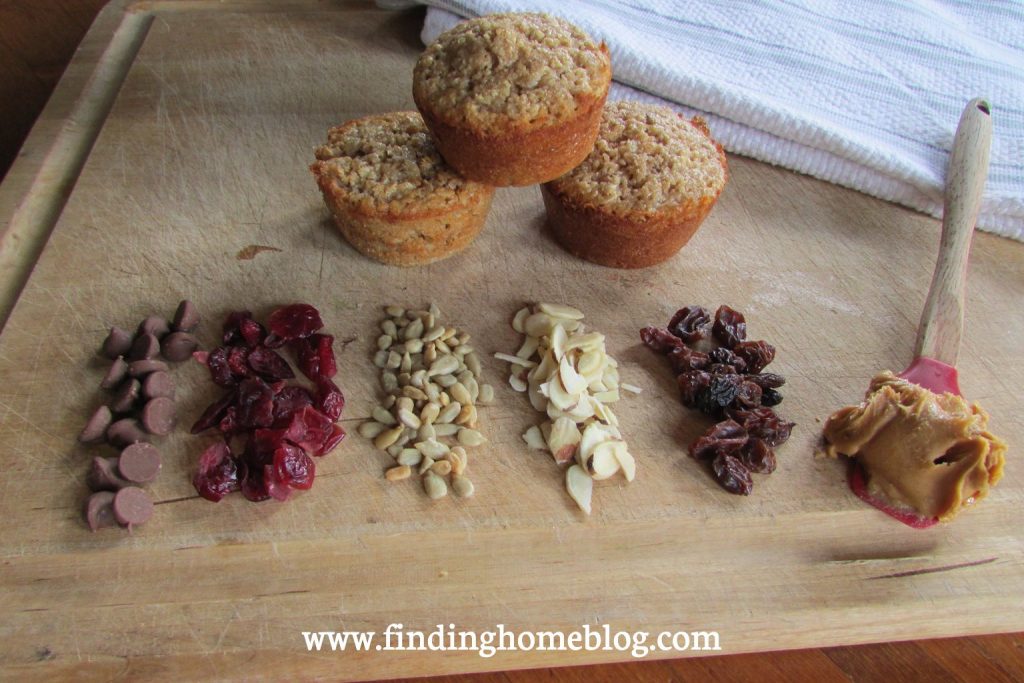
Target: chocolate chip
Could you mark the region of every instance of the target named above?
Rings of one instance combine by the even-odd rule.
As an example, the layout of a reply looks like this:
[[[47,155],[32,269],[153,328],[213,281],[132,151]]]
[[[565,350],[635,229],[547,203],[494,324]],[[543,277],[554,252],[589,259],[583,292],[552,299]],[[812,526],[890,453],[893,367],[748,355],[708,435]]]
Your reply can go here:
[[[112,457],[108,458],[97,456],[93,459],[86,477],[86,483],[92,491],[116,491],[134,483],[121,477],[118,471],[118,457]]]
[[[159,354],[160,348],[160,343],[158,338],[154,335],[146,333],[137,337],[131,348],[130,359],[134,360],[153,359]]]
[[[99,386],[103,389],[110,390],[116,388],[128,374],[128,364],[121,355],[114,359],[114,360],[107,373]]]
[[[128,371],[132,377],[142,377],[154,372],[165,372],[170,368],[163,361],[151,359],[134,360],[129,364]]]
[[[178,362],[187,360],[199,345],[198,340],[193,335],[186,332],[173,332],[165,337],[161,344],[161,352],[164,358],[173,362]]]
[[[162,436],[170,433],[176,423],[174,402],[170,398],[164,397],[158,397],[147,402],[141,411],[141,421],[143,426],[149,433]]]
[[[120,489],[115,495],[112,504],[114,518],[121,524],[131,529],[133,526],[143,524],[152,517],[154,506],[150,496],[141,488],[131,486]]]
[[[108,443],[117,446],[127,446],[133,443],[141,441],[149,441],[150,437],[142,427],[139,421],[133,418],[123,418],[112,423],[107,430],[106,436]]]
[[[117,468],[120,475],[123,479],[136,484],[148,483],[155,479],[161,468],[161,456],[156,447],[149,443],[139,442],[125,448],[117,460]]]
[[[113,502],[115,494],[109,491],[99,491],[91,495],[87,501],[85,508],[85,516],[90,529],[94,532],[101,528],[107,527],[116,526],[117,522],[114,516],[113,509]]]
[[[200,324],[200,317],[198,312],[190,300],[182,300],[178,307],[173,320],[173,329],[177,331],[187,332],[191,332]]]
[[[142,382],[142,391],[143,395],[147,400],[161,397],[174,398],[175,394],[175,385],[173,380],[169,373],[165,371],[157,371],[146,375]]]
[[[109,333],[102,345],[102,354],[112,360],[127,353],[132,346],[133,336],[127,331],[115,326],[111,328]]]
[[[105,406],[100,406],[89,419],[79,435],[79,441],[83,443],[97,443],[103,440],[107,429],[113,420],[112,413],[109,407]]]
[[[135,379],[130,380],[122,384],[114,396],[109,405],[110,409],[113,413],[124,414],[132,411],[141,395],[141,384],[139,380]]]
[[[171,329],[167,320],[159,316],[151,315],[144,319],[140,324],[138,328],[137,335],[151,334],[159,339],[166,335]]]

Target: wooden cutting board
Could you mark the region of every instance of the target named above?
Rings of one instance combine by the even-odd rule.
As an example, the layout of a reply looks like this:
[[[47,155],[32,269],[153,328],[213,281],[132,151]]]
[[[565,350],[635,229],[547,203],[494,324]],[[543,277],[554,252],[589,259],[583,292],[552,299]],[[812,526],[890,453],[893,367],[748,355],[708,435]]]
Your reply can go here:
[[[0,440],[7,458],[1,486],[0,669],[4,677],[273,678],[364,678],[630,659],[624,652],[397,653],[307,653],[301,631],[435,628],[572,630],[587,626],[651,632],[717,630],[725,653],[1024,629],[1022,543],[1024,484],[1014,448],[1022,442],[1024,245],[982,233],[975,236],[961,372],[963,391],[990,410],[993,429],[1011,443],[1006,477],[989,498],[954,523],[918,532],[859,502],[846,488],[841,465],[813,457],[823,419],[835,408],[858,400],[876,370],[906,366],[938,242],[939,222],[841,188],[739,157],[730,157],[732,179],[716,209],[684,252],[661,266],[633,272],[606,269],[570,258],[545,234],[538,188],[499,189],[486,229],[466,252],[426,268],[384,268],[352,251],[331,226],[307,167],[328,126],[365,113],[411,108],[410,84],[420,16],[318,2],[206,2],[112,4],[102,15],[0,194],[0,213],[7,226],[0,258],[12,311],[0,338]],[[206,439],[176,433],[162,442],[165,468],[152,490],[159,503],[154,520],[133,534],[87,531],[81,520],[87,462],[103,448],[79,446],[74,436],[103,397],[96,388],[105,369],[94,353],[110,325],[131,326],[150,312],[168,315],[188,296],[207,317],[199,336],[212,345],[225,312],[246,307],[263,316],[277,304],[313,302],[337,338],[349,438],[320,463],[315,488],[285,503],[252,504],[235,495],[216,505],[196,497],[189,480]],[[413,481],[389,485],[380,475],[390,459],[353,432],[378,397],[371,357],[382,304],[424,305],[431,300],[474,337],[498,400],[481,414],[490,445],[471,454],[476,497],[430,503]],[[640,470],[632,485],[616,479],[598,484],[592,517],[583,517],[563,491],[562,474],[546,456],[526,450],[519,436],[538,416],[505,382],[506,367],[489,354],[517,348],[508,319],[525,301],[561,301],[581,307],[621,364],[622,378],[644,390],[616,407]],[[753,496],[727,495],[683,450],[710,422],[679,404],[668,368],[637,342],[640,326],[664,323],[678,305],[729,303],[747,314],[751,337],[768,339],[780,349],[774,369],[789,378],[780,412],[799,423],[772,476],[757,476]],[[182,422],[188,426],[215,395],[203,368],[190,362],[175,369]],[[276,248],[244,259],[253,244]],[[18,296],[18,276],[32,271]]]

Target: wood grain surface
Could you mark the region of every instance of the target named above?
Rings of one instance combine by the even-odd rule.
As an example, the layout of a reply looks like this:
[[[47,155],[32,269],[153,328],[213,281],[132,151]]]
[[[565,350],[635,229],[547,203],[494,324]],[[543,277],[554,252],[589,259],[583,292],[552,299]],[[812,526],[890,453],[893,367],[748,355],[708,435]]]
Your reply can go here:
[[[641,272],[612,271],[569,259],[545,234],[537,188],[499,191],[486,230],[466,253],[424,269],[402,270],[374,265],[350,249],[330,226],[306,167],[327,127],[358,114],[410,107],[410,68],[420,47],[408,16],[320,3],[196,3],[138,5],[124,17],[109,7],[90,46],[100,66],[69,100],[50,103],[76,121],[89,114],[100,123],[66,195],[51,186],[66,162],[53,152],[0,188],[6,258],[13,234],[44,247],[0,337],[0,437],[11,463],[0,490],[7,525],[0,534],[4,595],[0,670],[12,677],[131,675],[154,679],[315,676],[369,678],[622,660],[622,653],[517,653],[484,660],[473,654],[307,654],[300,640],[303,629],[383,629],[390,621],[425,629],[450,621],[462,628],[569,629],[607,623],[618,629],[718,629],[728,653],[1020,630],[1022,482],[1013,465],[990,498],[954,524],[923,532],[906,529],[859,503],[846,489],[839,465],[813,458],[820,422],[834,408],[857,399],[875,370],[906,364],[938,241],[937,222],[839,188],[733,156],[731,184],[706,224],[679,258]],[[482,418],[492,445],[472,458],[476,498],[430,505],[413,485],[385,485],[380,475],[387,459],[354,435],[324,461],[314,490],[284,505],[200,501],[188,481],[203,440],[176,434],[164,441],[165,470],[152,490],[161,503],[153,521],[133,535],[86,532],[79,518],[89,449],[73,444],[81,422],[100,401],[95,349],[109,324],[129,326],[150,312],[168,313],[186,295],[208,316],[202,339],[211,344],[224,312],[246,306],[262,314],[279,303],[304,299],[321,307],[330,330],[348,342],[339,358],[350,427],[370,411],[376,391],[369,359],[380,304],[434,301],[488,353],[515,347],[507,319],[524,300],[552,299],[575,303],[605,333],[625,379],[645,389],[618,410],[641,468],[636,483],[599,485],[592,519],[582,518],[562,491],[556,467],[522,447],[518,434],[535,419],[524,399],[502,384],[502,363],[485,363],[500,400]],[[801,425],[780,453],[780,472],[759,480],[749,500],[720,492],[681,448],[708,424],[678,406],[666,367],[637,344],[636,330],[691,302],[728,303],[747,312],[751,333],[780,347],[777,369],[790,378],[782,411]],[[984,402],[996,430],[1014,445],[1024,434],[1016,403],[1021,382],[1020,313],[1006,312],[1024,291],[1024,248],[980,233],[972,257],[960,378],[966,395]],[[200,367],[177,368],[182,419],[189,424],[213,395]],[[884,645],[897,660],[969,667],[982,653],[951,662],[941,644]],[[829,659],[839,672],[868,665],[859,648],[777,654],[781,661]],[[622,681],[643,668],[670,675],[677,663],[649,663],[578,673]],[[734,678],[763,666],[746,655],[732,659]],[[992,640],[1019,662],[1019,638]],[[77,132],[54,116],[42,122],[61,135]],[[254,244],[280,249],[237,258]],[[691,665],[713,672],[717,658]]]

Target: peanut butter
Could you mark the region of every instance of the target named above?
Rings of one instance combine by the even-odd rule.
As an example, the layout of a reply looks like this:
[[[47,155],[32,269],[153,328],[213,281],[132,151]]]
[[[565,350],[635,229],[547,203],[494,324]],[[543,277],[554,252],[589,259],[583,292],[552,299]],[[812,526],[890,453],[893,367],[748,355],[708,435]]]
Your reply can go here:
[[[976,403],[968,404],[962,397],[949,393],[939,395],[886,371],[873,378],[863,404],[840,409],[829,418],[824,428],[825,452],[831,456],[845,455],[855,458],[864,469],[869,493],[879,499],[897,506],[910,508],[925,518],[952,519],[963,507],[983,498],[1002,475],[1006,444],[987,430],[988,414]]]

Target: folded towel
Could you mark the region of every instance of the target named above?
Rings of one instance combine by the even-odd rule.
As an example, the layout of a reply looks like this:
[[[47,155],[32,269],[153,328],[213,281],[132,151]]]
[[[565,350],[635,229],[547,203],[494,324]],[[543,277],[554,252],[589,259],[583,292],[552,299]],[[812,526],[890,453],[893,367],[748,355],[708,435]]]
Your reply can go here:
[[[991,103],[994,128],[990,166],[978,227],[1024,241],[1024,6],[1017,0],[946,2],[939,0],[898,0],[851,3],[843,0],[780,0],[776,2],[721,0],[683,0],[570,2],[539,0],[377,0],[380,6],[393,8],[430,4],[422,34],[425,44],[464,17],[507,11],[542,11],[568,19],[610,48],[614,80],[610,97],[666,103],[685,114],[704,116],[715,136],[729,151],[802,172],[940,217],[945,170],[959,115],[970,98],[983,95]]]

